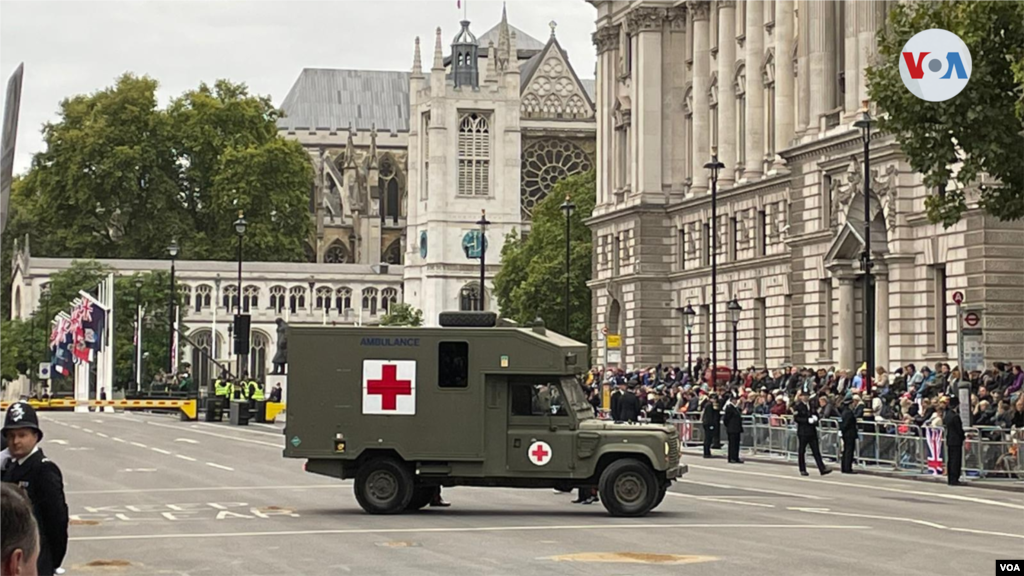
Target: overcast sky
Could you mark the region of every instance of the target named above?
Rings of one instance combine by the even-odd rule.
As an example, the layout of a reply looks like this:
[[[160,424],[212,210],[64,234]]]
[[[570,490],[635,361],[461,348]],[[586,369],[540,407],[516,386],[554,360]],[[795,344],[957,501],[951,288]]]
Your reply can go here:
[[[149,1],[143,0],[93,1],[1,0],[0,5],[0,76],[4,85],[0,98],[6,99],[6,82],[21,61],[26,65],[14,173],[27,171],[33,154],[42,149],[41,125],[55,119],[60,100],[76,94],[90,93],[111,85],[125,71],[149,75],[160,82],[161,104],[204,81],[226,78],[247,84],[252,92],[269,95],[279,105],[303,67],[410,70],[415,35],[422,36],[424,68],[429,68],[435,28],[440,25],[446,53],[464,12],[456,6],[458,0],[380,0],[288,1],[241,0]],[[557,21],[557,35],[581,78],[594,78],[595,51],[589,36],[594,28],[595,9],[583,0],[514,0],[507,2],[510,23],[543,42],[550,35],[549,21]],[[483,0],[464,0],[473,31],[479,36],[500,20],[502,2]]]

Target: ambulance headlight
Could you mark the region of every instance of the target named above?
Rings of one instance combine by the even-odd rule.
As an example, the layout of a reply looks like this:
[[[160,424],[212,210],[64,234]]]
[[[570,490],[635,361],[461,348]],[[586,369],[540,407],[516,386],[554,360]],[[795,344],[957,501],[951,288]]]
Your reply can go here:
[[[664,450],[667,458],[670,454],[671,450],[669,442],[665,442],[664,445]]]

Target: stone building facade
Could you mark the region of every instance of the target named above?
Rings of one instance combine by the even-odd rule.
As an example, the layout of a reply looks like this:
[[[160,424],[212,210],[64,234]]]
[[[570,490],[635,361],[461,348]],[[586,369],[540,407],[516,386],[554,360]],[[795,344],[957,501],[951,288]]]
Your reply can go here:
[[[858,367],[863,359],[860,265],[865,218],[869,219],[876,278],[876,364],[893,369],[902,364],[957,360],[957,318],[952,292],[965,292],[965,306],[977,310],[983,334],[980,349],[986,362],[1024,359],[1024,223],[1001,222],[977,209],[976,190],[967,190],[972,206],[961,222],[947,230],[926,221],[924,200],[933,193],[901,154],[898,140],[876,133],[871,136],[870,211],[864,215],[862,131],[853,126],[867,97],[864,69],[877,58],[876,33],[885,23],[890,1],[762,1],[634,2],[591,0],[597,9],[597,207],[590,221],[595,249],[592,289],[595,363],[607,359],[603,331],[622,336],[621,365],[685,364],[687,339],[682,309],[689,303],[698,313],[692,335],[693,356],[710,356],[710,291],[717,290],[717,360],[730,366],[734,353],[741,367],[795,365]],[[725,168],[719,176],[717,200],[717,286],[710,283],[711,201],[708,164],[714,149]],[[734,297],[742,307],[735,351],[726,303]]]

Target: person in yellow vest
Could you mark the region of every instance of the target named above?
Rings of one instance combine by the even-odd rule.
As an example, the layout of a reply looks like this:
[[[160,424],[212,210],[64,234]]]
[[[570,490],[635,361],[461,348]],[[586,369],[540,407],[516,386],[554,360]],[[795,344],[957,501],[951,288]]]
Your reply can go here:
[[[262,384],[256,381],[250,381],[250,399],[256,401],[265,401],[265,396],[264,390]]]
[[[232,401],[246,401],[245,392],[243,388],[243,382],[240,378],[232,383]]]

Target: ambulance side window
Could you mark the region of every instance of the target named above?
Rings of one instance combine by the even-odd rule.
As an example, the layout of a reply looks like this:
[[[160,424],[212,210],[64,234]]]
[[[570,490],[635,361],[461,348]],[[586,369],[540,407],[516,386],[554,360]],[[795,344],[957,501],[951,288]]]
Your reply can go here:
[[[468,360],[469,346],[467,342],[440,342],[438,360],[439,371],[438,376],[438,385],[442,388],[466,388],[468,384]]]

